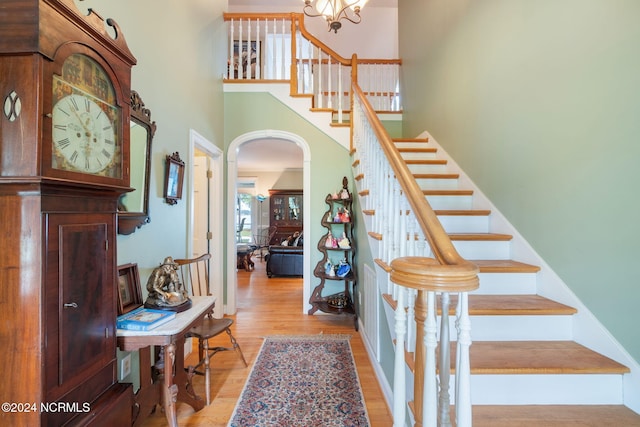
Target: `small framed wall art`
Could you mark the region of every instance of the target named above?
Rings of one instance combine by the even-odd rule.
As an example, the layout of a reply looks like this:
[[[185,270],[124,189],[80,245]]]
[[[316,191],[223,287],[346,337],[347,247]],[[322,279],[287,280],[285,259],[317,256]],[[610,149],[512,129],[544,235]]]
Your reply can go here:
[[[182,191],[184,179],[185,167],[185,163],[181,160],[178,152],[176,152],[171,155],[166,155],[164,195],[166,202],[171,205],[175,205],[182,197]]]

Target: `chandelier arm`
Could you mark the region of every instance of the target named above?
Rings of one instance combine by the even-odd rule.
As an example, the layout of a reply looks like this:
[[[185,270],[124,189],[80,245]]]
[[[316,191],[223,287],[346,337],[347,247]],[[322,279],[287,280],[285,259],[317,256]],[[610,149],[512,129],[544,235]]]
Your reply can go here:
[[[312,3],[308,3],[304,6],[303,10],[304,14],[310,17],[315,17],[324,16],[323,14],[319,13],[311,13],[306,10],[308,9],[312,11],[314,10],[314,7],[310,4]]]
[[[317,0],[314,1],[312,6],[312,0],[305,0],[305,4],[303,11],[306,16],[313,17],[317,17],[321,16],[325,18],[329,27],[329,31],[333,31],[337,33],[337,30],[341,27],[340,20],[344,19],[352,23],[357,24],[361,22],[360,10],[361,10],[360,6],[357,6],[360,0],[355,0],[350,3],[346,3],[350,0],[328,0],[330,1],[326,4],[331,6],[332,14],[330,15],[317,11]],[[342,8],[336,12],[336,5],[337,1],[342,5]],[[349,16],[347,10],[351,8],[353,6],[352,12],[353,16]]]
[[[355,24],[359,24],[361,22],[361,18],[359,12],[354,12],[354,15],[358,17],[357,21],[352,19],[348,16],[346,12],[344,12],[344,16],[342,16],[338,15],[338,16],[335,20],[345,19]]]

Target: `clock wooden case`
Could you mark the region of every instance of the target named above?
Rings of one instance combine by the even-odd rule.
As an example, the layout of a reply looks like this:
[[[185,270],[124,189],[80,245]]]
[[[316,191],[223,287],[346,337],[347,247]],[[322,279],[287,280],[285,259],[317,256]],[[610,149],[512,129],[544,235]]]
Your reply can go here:
[[[131,67],[136,63],[117,24],[90,10],[87,15],[78,10],[73,0],[7,1],[0,3],[0,184],[0,231],[3,247],[0,256],[0,281],[3,308],[0,312],[0,339],[5,349],[0,355],[0,376],[3,401],[35,404],[37,411],[0,412],[0,424],[17,426],[100,425],[126,425],[131,423],[132,387],[116,381],[116,255],[117,205],[119,197],[129,190],[129,136]],[[67,409],[42,411],[42,404]]]

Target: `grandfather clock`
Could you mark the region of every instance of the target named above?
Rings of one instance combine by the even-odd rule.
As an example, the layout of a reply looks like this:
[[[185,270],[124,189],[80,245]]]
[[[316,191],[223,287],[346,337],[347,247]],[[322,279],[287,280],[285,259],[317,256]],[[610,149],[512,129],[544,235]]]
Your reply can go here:
[[[117,24],[91,11],[86,15],[77,9],[73,0],[3,0],[0,4],[0,242],[0,401],[14,404],[0,412],[0,425],[24,426],[95,425],[126,425],[131,423],[132,387],[118,383],[116,375],[116,226],[118,197],[129,189],[129,111],[131,67],[136,63]]]

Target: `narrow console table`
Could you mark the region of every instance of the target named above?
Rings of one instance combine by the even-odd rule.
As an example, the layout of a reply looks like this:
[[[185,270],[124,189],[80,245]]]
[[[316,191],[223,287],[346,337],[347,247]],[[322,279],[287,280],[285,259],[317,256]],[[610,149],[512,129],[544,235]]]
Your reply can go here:
[[[178,425],[175,404],[177,400],[187,403],[197,411],[203,408],[205,404],[203,399],[194,392],[190,379],[184,369],[184,345],[186,333],[193,327],[201,323],[207,313],[211,312],[215,305],[215,297],[209,296],[192,297],[192,307],[184,312],[178,313],[175,319],[149,331],[117,330],[117,345],[123,351],[140,351],[140,388],[135,397],[135,404],[138,412],[134,416],[134,425],[139,424],[149,414],[156,404],[162,403],[169,426],[174,427]],[[151,373],[150,346],[162,346],[164,359],[164,382],[159,385],[153,384]],[[160,387],[160,393],[157,393],[157,387]]]

